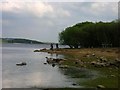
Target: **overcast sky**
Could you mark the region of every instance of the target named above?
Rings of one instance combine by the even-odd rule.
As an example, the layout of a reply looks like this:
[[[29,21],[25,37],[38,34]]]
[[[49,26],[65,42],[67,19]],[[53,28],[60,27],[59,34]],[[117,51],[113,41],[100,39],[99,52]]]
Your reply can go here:
[[[116,2],[37,2],[34,1],[30,2],[17,2],[17,0],[4,0],[4,2],[2,2],[2,5],[0,4],[2,6],[2,10],[0,7],[0,13],[2,13],[2,18],[0,18],[0,23],[2,23],[2,37],[8,37],[13,38],[15,37],[20,38],[24,38],[42,41],[49,42],[58,42],[58,33],[62,31],[67,27],[75,24],[78,23],[86,21],[91,21],[95,22],[102,21],[112,21],[118,18],[118,3]]]

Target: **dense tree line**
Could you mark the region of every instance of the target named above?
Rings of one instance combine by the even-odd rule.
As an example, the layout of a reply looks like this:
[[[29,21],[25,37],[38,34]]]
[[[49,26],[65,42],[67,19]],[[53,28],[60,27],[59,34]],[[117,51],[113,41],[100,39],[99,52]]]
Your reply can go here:
[[[3,43],[19,43],[32,44],[43,44],[43,43],[38,41],[26,39],[16,38],[0,38],[1,39]]]
[[[95,22],[97,23],[90,22],[86,22],[88,21],[80,23],[79,23],[70,27],[68,27],[63,31],[60,33],[59,34],[59,41],[61,44],[65,44],[70,46],[70,48],[78,48],[79,46],[82,47],[108,47],[108,46],[111,47],[118,47],[120,46],[120,42],[119,40],[120,38],[118,26],[119,22],[118,21],[106,22]]]

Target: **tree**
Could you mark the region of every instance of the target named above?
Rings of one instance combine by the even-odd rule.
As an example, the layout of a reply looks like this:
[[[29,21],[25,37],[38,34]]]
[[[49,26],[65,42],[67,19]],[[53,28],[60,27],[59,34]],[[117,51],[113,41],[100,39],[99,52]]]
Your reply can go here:
[[[60,33],[59,34],[59,39],[60,43],[65,44],[70,46],[70,48],[78,48],[78,46],[85,47],[100,47],[103,45],[101,44],[105,44],[107,45],[112,44],[114,48],[115,47],[119,47],[120,46],[119,39],[120,41],[120,37],[118,27],[118,23],[117,21],[107,22],[100,22],[102,21],[94,23],[90,22],[86,21],[88,22],[84,22],[76,24],[75,25],[71,27],[67,27],[65,30]]]

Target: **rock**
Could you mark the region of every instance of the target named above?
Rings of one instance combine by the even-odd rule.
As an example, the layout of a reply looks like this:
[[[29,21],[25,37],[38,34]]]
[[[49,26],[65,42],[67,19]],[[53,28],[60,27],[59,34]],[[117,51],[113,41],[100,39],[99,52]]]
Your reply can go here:
[[[109,75],[112,77],[117,77],[114,75]]]
[[[60,59],[56,58],[58,59],[53,59],[53,62],[54,60],[57,64],[58,63],[64,59]]]
[[[53,62],[52,67],[55,67],[55,64]]]
[[[40,52],[40,50],[34,50],[34,52]]]
[[[108,52],[112,52],[109,50],[105,51]]]
[[[74,83],[72,85],[74,86],[78,84]]]
[[[94,52],[92,55],[93,56],[95,56]]]
[[[60,65],[59,68],[68,68],[68,65]]]
[[[76,61],[75,64],[78,64],[78,61]]]
[[[101,61],[99,62],[107,62],[108,60],[106,58],[102,57],[101,56],[99,60]]]
[[[101,62],[102,61],[104,57],[100,57]]]
[[[109,65],[109,63],[105,63],[105,66],[108,67]]]
[[[50,53],[52,52],[47,52]]]
[[[92,61],[91,64],[94,65],[98,62],[95,61]]]
[[[87,55],[85,56],[89,58],[90,56],[91,55]]]
[[[64,73],[64,75],[69,75],[66,73]]]
[[[46,88],[47,89],[42,89],[45,90],[50,90]]]
[[[100,59],[103,59],[105,57],[101,56]]]
[[[46,50],[48,49],[44,48],[42,49],[41,50],[41,51]]]
[[[57,64],[61,65],[64,61],[61,61]]]
[[[106,66],[106,64],[104,63],[97,63],[96,65],[100,67],[102,66]]]
[[[96,59],[99,59],[99,57],[96,57]]]
[[[109,67],[110,66],[120,67],[120,61],[118,60],[119,61],[115,60],[114,61],[110,61],[109,63]]]
[[[89,59],[90,55],[88,54],[86,54],[82,57],[88,57]]]
[[[101,85],[97,85],[97,88],[105,88],[105,86]]]
[[[59,62],[64,61],[64,59],[56,58],[50,58],[46,57],[47,61],[47,63],[61,63]]]
[[[98,60],[97,58],[97,62],[100,62],[99,58]]]
[[[67,61],[69,59],[62,59],[62,61]]]
[[[105,58],[101,61],[106,62],[107,62],[107,59]]]
[[[116,63],[118,63],[120,66],[120,59],[117,58],[115,59]]]
[[[46,64],[48,63],[43,63]]]
[[[117,57],[115,60],[116,61],[120,61]]]
[[[22,62],[15,65],[19,66],[23,66],[28,64],[26,62]]]
[[[80,65],[81,68],[86,68],[86,66],[84,65]]]
[[[120,68],[118,67],[114,67],[118,70]]]
[[[52,63],[56,62],[52,60],[54,59],[46,57],[47,60],[45,61],[49,64]]]

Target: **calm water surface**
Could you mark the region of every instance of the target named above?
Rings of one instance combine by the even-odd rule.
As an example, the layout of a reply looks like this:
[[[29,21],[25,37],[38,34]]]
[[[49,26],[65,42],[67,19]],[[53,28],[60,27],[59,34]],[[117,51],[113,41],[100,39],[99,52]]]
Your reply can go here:
[[[50,65],[44,65],[43,63],[47,62],[46,61],[45,57],[63,58],[65,57],[61,55],[57,55],[53,54],[53,55],[46,53],[41,52],[37,53],[33,52],[35,48],[36,49],[45,48],[49,48],[49,45],[42,45],[44,44],[38,45],[20,44],[3,44],[2,49],[2,87],[5,88],[22,88],[37,87],[41,88],[52,87],[73,87],[72,84],[73,82],[74,84],[74,80],[64,75],[61,71],[57,66],[53,67]],[[21,62],[27,62],[27,65],[25,66],[16,66],[16,63],[20,63]],[[60,46],[63,47],[65,46]]]

